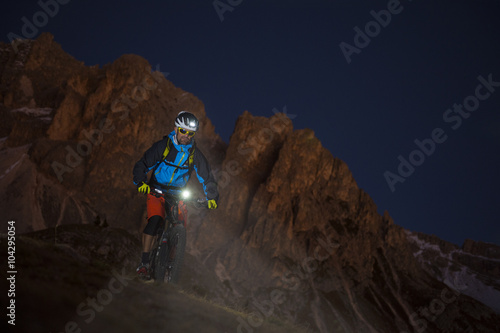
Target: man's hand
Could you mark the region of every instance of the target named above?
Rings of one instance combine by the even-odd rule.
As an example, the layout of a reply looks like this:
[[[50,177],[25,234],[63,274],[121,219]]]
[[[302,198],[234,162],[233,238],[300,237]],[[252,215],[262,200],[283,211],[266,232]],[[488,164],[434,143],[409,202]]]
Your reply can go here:
[[[141,193],[145,194],[149,194],[150,190],[149,184],[148,186],[147,184],[143,182],[142,185],[138,186],[138,191]]]
[[[208,208],[211,209],[216,209],[217,207],[217,203],[216,201],[212,199],[213,200],[209,200],[208,203]]]

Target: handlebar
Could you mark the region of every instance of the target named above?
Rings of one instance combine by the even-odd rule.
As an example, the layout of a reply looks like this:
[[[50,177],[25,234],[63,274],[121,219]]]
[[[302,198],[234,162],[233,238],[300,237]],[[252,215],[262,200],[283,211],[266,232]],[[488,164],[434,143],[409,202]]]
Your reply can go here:
[[[183,201],[185,203],[192,203],[195,208],[208,208],[208,200],[205,198],[195,198],[194,196],[190,197],[182,197],[182,194],[175,194],[168,192],[165,190],[150,186],[153,195],[157,194],[158,195],[163,196],[167,202],[169,198],[174,199],[177,205],[179,201]]]

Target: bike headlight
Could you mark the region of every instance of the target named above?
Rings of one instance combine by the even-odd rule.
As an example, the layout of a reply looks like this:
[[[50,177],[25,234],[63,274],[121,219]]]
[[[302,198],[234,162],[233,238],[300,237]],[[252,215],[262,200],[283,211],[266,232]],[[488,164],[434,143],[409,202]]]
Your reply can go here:
[[[182,191],[181,195],[183,199],[188,199],[191,195],[190,191],[186,190]]]

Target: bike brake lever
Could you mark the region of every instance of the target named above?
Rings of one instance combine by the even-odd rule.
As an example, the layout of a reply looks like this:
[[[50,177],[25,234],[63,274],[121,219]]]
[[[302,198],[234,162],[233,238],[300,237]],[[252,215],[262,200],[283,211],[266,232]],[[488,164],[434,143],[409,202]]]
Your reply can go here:
[[[197,208],[207,207],[208,205],[208,201],[204,199],[197,199],[195,202],[196,209]]]

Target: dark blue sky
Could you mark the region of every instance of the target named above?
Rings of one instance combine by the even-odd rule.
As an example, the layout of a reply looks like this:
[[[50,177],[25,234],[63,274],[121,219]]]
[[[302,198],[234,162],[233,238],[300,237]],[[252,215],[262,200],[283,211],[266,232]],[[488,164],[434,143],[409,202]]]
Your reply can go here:
[[[35,38],[42,32],[51,32],[66,51],[88,65],[104,65],[127,53],[138,54],[147,59],[153,67],[169,73],[168,80],[201,99],[218,133],[227,143],[238,117],[245,109],[256,115],[271,116],[274,108],[296,115],[293,121],[295,128],[311,128],[327,149],[347,163],[359,185],[373,198],[381,213],[387,209],[397,224],[408,229],[433,234],[459,245],[467,238],[500,244],[500,223],[498,214],[500,181],[500,86],[481,87],[476,94],[480,76],[500,83],[500,5],[498,0],[442,1],[419,0],[383,1],[297,1],[223,0],[216,2],[231,6],[219,16],[214,7],[214,1],[177,0],[173,1],[61,1],[54,17],[39,15],[43,7],[36,1],[9,1],[0,12],[1,40],[5,42],[11,32],[22,36],[25,21],[39,20]],[[392,191],[384,175],[387,171],[398,176],[399,155],[420,165],[402,182],[396,182]],[[418,148],[414,141],[429,139],[436,128],[442,128],[441,140],[429,156],[414,151]],[[357,48],[348,61],[339,46],[343,42]],[[462,110],[463,118],[453,106],[468,103]],[[356,38],[356,27],[369,35]],[[56,0],[41,0],[53,9]],[[372,11],[376,12],[385,27],[375,21]]]

